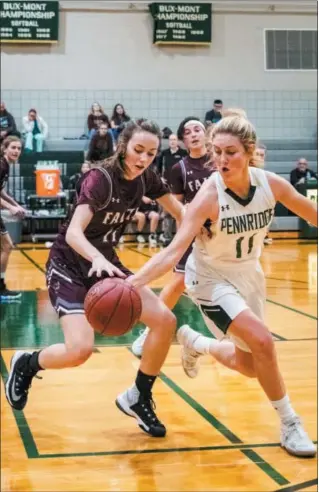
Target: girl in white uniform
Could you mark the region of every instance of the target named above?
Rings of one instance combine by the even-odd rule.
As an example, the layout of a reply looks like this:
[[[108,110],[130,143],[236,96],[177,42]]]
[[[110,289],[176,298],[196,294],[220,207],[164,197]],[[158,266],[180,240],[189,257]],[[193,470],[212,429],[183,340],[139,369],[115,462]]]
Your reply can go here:
[[[259,262],[264,239],[274,214],[274,207],[277,200],[299,216],[317,226],[317,210],[312,202],[300,194],[285,180],[278,175],[248,166],[254,155],[257,139],[255,130],[247,119],[237,116],[225,117],[217,123],[212,134],[214,162],[219,170],[208,179],[189,206],[180,228],[171,244],[151,259],[128,281],[137,287],[149,283],[169,271],[178,261],[195,236],[197,237],[193,251],[187,262],[185,282],[189,293],[200,309],[209,328],[220,340],[205,337],[185,325],[177,331],[177,339],[183,345],[182,358],[183,367],[188,376],[195,377],[198,371],[198,357],[203,354],[210,354],[222,364],[247,376],[257,378],[260,384],[280,418],[281,426],[281,444],[289,453],[299,456],[315,456],[316,448],[304,430],[300,420],[292,407],[278,366],[274,342],[271,334],[264,322],[265,288],[264,275]],[[208,217],[212,223],[210,234],[203,233],[202,226]]]

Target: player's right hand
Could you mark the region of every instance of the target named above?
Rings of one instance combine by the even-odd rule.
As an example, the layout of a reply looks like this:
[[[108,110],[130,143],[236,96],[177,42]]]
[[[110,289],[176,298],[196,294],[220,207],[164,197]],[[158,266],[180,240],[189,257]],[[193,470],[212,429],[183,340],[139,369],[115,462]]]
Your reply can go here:
[[[126,278],[126,275],[119,269],[107,260],[106,259],[105,257],[101,255],[102,256],[96,256],[93,260],[91,269],[89,270],[88,277],[90,277],[96,274],[96,276],[100,278],[102,274],[103,271],[107,273],[110,277],[114,277]]]

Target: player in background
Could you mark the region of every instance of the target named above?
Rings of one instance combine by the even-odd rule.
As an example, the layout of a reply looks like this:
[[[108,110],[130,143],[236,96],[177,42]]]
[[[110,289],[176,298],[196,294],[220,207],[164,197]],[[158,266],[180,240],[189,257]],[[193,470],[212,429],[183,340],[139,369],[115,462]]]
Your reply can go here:
[[[51,302],[60,318],[60,323],[64,336],[64,343],[55,344],[33,353],[22,351],[15,352],[11,362],[11,368],[6,387],[6,395],[11,407],[21,411],[26,405],[32,380],[43,369],[62,369],[82,365],[92,354],[94,343],[94,331],[87,321],[84,311],[84,301],[88,290],[102,277],[125,277],[132,274],[120,261],[114,249],[126,225],[131,222],[145,195],[157,201],[180,223],[184,208],[173,196],[157,174],[149,168],[156,155],[160,142],[160,130],[156,124],[147,120],[130,121],[121,133],[115,155],[106,160],[102,168],[99,163],[79,180],[76,186],[77,196],[71,216],[62,227],[51,249],[46,269],[47,284]],[[163,437],[166,433],[165,427],[156,416],[152,396],[152,388],[166,357],[176,326],[175,316],[149,288],[142,287],[139,292],[142,302],[141,320],[151,328],[137,375],[135,383],[117,398],[116,404],[125,414],[135,417],[142,430],[155,437]]]
[[[186,325],[177,330],[177,338],[183,347],[182,364],[187,375],[194,378],[198,372],[198,361],[201,355],[208,354],[227,367],[248,377],[257,379],[279,417],[281,430],[281,445],[290,453],[297,456],[315,456],[316,448],[303,428],[301,421],[292,406],[278,365],[274,341],[264,321],[264,311],[266,296],[265,278],[259,261],[265,236],[274,214],[275,205],[278,201],[308,222],[317,225],[317,209],[313,202],[300,194],[284,179],[273,173],[249,166],[254,156],[257,139],[255,129],[247,119],[238,116],[224,118],[216,124],[212,137],[214,161],[219,169],[206,182],[188,208],[182,223],[172,243],[164,250],[153,257],[128,281],[136,287],[140,287],[162,276],[174,266],[196,236],[195,245],[186,265],[185,283],[190,296],[197,304],[208,327],[218,340],[203,336]],[[208,216],[212,220],[211,234],[199,235],[203,223]]]
[[[22,146],[21,140],[15,136],[8,136],[3,142],[1,146],[0,165],[0,209],[6,209],[14,216],[22,218],[26,215],[26,210],[22,207],[5,191],[5,187],[8,181],[10,169],[10,166],[15,164],[18,160],[21,154]],[[0,212],[0,301],[5,300],[7,301],[19,299],[21,296],[21,292],[12,291],[7,288],[5,281],[5,275],[9,259],[13,246],[11,238],[5,226]]]
[[[170,176],[170,183],[171,189],[175,197],[181,202],[187,205],[191,202],[202,185],[212,172],[212,166],[209,162],[209,156],[207,152],[206,143],[205,128],[198,118],[192,117],[187,117],[180,123],[177,134],[178,139],[182,140],[189,154],[173,166]],[[184,275],[185,277],[185,267],[187,259],[192,250],[192,246],[190,246],[175,267],[171,280],[162,290],[159,296],[161,300],[168,308],[173,309],[185,290]],[[146,327],[139,337],[135,340],[132,346],[132,350],[135,355],[141,357],[144,344],[150,329]]]

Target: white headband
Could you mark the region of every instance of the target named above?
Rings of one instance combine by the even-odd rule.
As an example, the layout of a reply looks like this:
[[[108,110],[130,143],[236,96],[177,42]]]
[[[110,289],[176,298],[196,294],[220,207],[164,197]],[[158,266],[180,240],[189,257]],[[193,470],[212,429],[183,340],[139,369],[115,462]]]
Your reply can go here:
[[[201,121],[197,120],[192,120],[188,121],[188,122],[184,124],[184,128],[186,128],[191,125],[196,125],[200,126],[203,130],[206,130],[204,125]]]

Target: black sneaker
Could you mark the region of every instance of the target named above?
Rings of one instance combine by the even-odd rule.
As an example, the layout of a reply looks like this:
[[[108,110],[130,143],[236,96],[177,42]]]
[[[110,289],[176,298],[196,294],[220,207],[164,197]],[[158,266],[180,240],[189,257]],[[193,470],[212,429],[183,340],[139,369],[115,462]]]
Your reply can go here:
[[[147,398],[142,396],[135,385],[117,397],[116,404],[119,409],[128,416],[135,417],[140,428],[145,432],[154,437],[165,437],[166,433],[166,428],[159,420],[154,412],[155,406],[151,393]]]
[[[10,290],[5,287],[0,289],[0,301],[3,300],[9,300],[7,301],[13,300],[17,300],[21,298],[21,292],[13,291]]]
[[[32,354],[25,351],[18,351],[12,356],[9,376],[6,385],[6,396],[8,401],[13,408],[17,410],[22,410],[26,405],[28,397],[28,393],[33,377],[37,377],[37,373],[30,368],[28,363]]]

